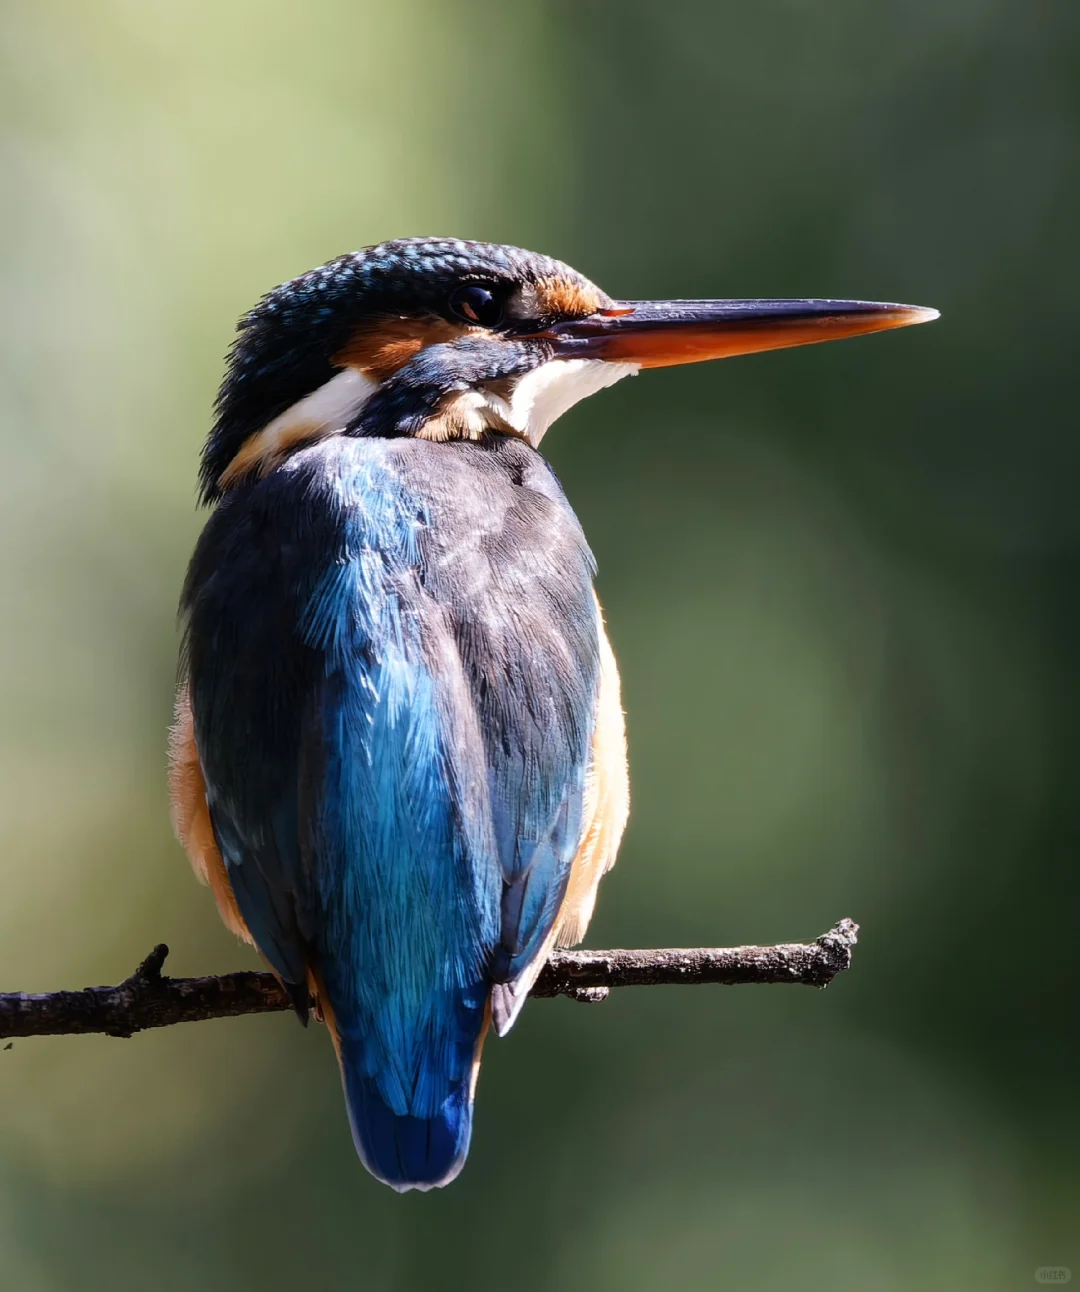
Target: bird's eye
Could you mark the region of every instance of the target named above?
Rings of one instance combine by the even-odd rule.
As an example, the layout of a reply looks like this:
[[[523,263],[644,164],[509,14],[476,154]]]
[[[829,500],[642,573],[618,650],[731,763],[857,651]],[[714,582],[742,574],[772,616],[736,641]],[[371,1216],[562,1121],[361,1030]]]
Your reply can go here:
[[[478,284],[470,284],[456,288],[450,297],[449,304],[452,311],[469,323],[486,327],[495,327],[502,317],[502,303],[490,289]]]

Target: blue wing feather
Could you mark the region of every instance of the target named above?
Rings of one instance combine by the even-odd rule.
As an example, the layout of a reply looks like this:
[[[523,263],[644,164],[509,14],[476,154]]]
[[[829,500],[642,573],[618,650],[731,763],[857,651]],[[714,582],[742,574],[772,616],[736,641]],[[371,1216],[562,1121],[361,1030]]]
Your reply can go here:
[[[553,925],[578,843],[597,674],[590,554],[547,466],[523,446],[485,455],[475,446],[341,438],[296,455],[287,467],[240,491],[214,514],[196,553],[185,594],[191,695],[212,818],[242,914],[264,955],[287,982],[304,982],[310,968],[323,983],[336,1023],[350,1117],[359,1150],[372,1171],[398,1187],[428,1187],[456,1174],[468,1146],[473,1070],[492,984],[522,975]]]
[[[485,971],[497,930],[500,876],[484,802],[462,785],[455,768],[480,752],[457,748],[468,725],[468,695],[454,675],[435,666],[453,651],[442,613],[419,586],[414,532],[424,521],[409,493],[382,464],[361,460],[344,481],[346,552],[343,563],[315,594],[304,635],[324,652],[326,675],[319,704],[320,728],[314,741],[323,759],[321,786],[308,825],[323,972],[342,1036],[357,1050],[362,1068],[396,1116],[431,1117],[470,1070],[486,997]],[[476,1016],[464,1030],[457,1015],[463,1008]]]

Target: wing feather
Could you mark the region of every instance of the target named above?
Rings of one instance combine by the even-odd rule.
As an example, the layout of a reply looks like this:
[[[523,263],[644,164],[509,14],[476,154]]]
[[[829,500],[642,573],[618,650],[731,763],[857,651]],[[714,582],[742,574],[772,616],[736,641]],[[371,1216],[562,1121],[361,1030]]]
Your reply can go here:
[[[592,557],[557,482],[543,460],[525,446],[334,439],[299,453],[277,472],[233,491],[211,519],[196,552],[186,587],[187,667],[195,735],[214,833],[240,915],[261,951],[287,983],[306,984],[313,969],[331,994],[336,1025],[388,1107],[426,1115],[473,1061],[489,988],[496,1027],[505,1032],[551,945],[584,833],[600,673],[599,623],[591,589]]]

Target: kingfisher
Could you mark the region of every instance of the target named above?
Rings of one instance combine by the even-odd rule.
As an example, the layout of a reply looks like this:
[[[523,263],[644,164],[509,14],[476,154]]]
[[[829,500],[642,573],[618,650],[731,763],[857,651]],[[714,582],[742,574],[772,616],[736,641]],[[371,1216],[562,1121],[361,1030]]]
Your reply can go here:
[[[326,1024],[337,1054],[353,1141],[367,1170],[398,1191],[444,1186],[460,1172],[468,1150],[484,1036],[510,1030],[550,952],[584,937],[602,875],[613,865],[629,811],[626,744],[618,674],[594,588],[595,562],[579,523],[539,446],[551,423],[577,401],[641,370],[841,338],[928,321],[936,311],[904,305],[819,299],[617,301],[563,262],[514,247],[446,238],[405,238],[343,255],[272,290],[240,321],[200,464],[201,501],[213,508],[191,559],[181,599],[184,640],[169,765],[174,828],[228,928],[260,952],[306,1025],[311,1010]]]

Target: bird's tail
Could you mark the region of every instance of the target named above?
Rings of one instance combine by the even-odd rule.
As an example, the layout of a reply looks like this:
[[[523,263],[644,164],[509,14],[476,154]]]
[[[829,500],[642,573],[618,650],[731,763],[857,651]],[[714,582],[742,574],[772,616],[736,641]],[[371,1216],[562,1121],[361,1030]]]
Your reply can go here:
[[[343,1076],[348,1114],[355,1145],[364,1164],[373,1175],[399,1192],[415,1189],[425,1191],[448,1184],[456,1177],[464,1164],[471,1136],[473,1105],[470,1077],[454,1084],[449,1094],[434,1116],[397,1115],[383,1099],[373,1078],[362,1076],[345,1058],[343,1062]]]
[[[377,1076],[371,1073],[370,1055],[363,1036],[339,1022],[320,983],[320,1010],[331,1033],[337,1052],[353,1141],[363,1164],[376,1178],[402,1193],[413,1189],[424,1191],[450,1184],[463,1167],[470,1145],[475,1087],[483,1045],[490,1021],[490,1010],[483,1006],[475,1010],[471,1047],[472,1063],[467,1062],[470,1048],[466,1048],[463,1076],[449,1083],[447,1095],[430,1116],[396,1112],[384,1096]]]

